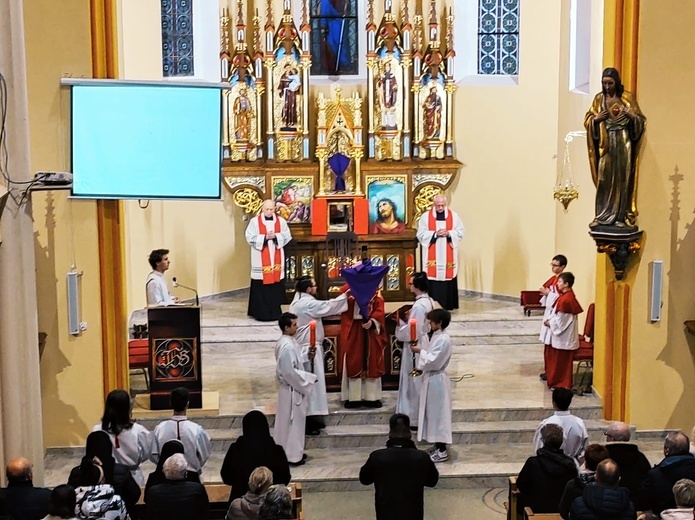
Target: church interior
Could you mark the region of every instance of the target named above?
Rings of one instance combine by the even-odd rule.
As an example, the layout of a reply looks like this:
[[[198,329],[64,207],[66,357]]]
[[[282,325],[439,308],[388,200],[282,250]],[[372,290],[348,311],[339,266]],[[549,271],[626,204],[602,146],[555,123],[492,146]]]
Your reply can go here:
[[[543,347],[537,342],[538,316],[525,317],[517,301],[521,291],[539,287],[550,276],[549,261],[556,253],[567,256],[580,303],[596,303],[592,393],[577,398],[575,405],[599,432],[601,421],[620,420],[635,426],[658,463],[658,440],[665,429],[690,432],[695,422],[691,409],[695,380],[695,338],[686,323],[695,319],[695,237],[691,233],[695,210],[695,190],[688,191],[688,175],[695,166],[695,133],[689,117],[695,69],[687,66],[695,19],[695,5],[671,0],[542,0],[494,3],[515,4],[516,46],[494,74],[479,70],[481,0],[360,0],[336,2],[354,7],[354,75],[320,75],[321,67],[340,65],[336,56],[314,57],[307,24],[312,3],[295,0],[192,0],[195,71],[187,77],[164,77],[162,2],[126,0],[0,2],[0,72],[5,78],[0,189],[0,255],[0,465],[21,455],[33,460],[37,484],[42,482],[45,454],[77,453],[102,413],[105,395],[115,388],[143,389],[140,377],[128,369],[129,318],[144,307],[149,250],[165,246],[171,251],[171,274],[200,293],[203,304],[203,352],[209,359],[204,390],[219,392],[219,430],[239,428],[240,416],[253,407],[273,413],[272,343],[279,337],[276,324],[262,327],[244,314],[251,265],[244,230],[264,198],[279,199],[308,182],[322,203],[312,206],[313,216],[292,212],[298,270],[305,255],[320,270],[323,240],[326,212],[348,202],[356,213],[354,225],[367,230],[370,194],[400,182],[403,227],[397,235],[365,234],[370,250],[401,265],[391,302],[407,301],[407,277],[417,263],[414,223],[441,189],[467,230],[458,250],[458,285],[463,303],[453,318],[456,377],[475,373],[474,384],[456,383],[454,404],[460,422],[484,421],[485,410],[511,409],[519,421],[536,424],[551,411],[550,393],[538,379]],[[61,84],[61,78],[209,82],[236,85],[224,91],[220,200],[90,200],[70,197],[70,190],[28,189],[37,171],[71,172],[70,89]],[[618,69],[626,89],[634,94],[647,121],[639,155],[635,187],[640,235],[623,246],[621,265],[614,245],[590,235],[596,192],[587,153],[584,119],[608,66]],[[522,464],[530,425],[511,441],[508,432],[459,432],[461,465],[467,458],[466,477],[451,470],[449,488],[496,488]],[[405,55],[397,85],[415,103],[385,114],[387,65],[380,65],[376,42],[388,44],[392,26]],[[283,75],[269,65],[269,32],[284,27],[285,14],[294,22],[304,65]],[[340,461],[349,472],[334,479],[302,469],[306,489],[330,492],[356,491],[350,463]],[[288,100],[269,96],[270,87],[284,81],[303,85],[294,121],[281,113]],[[79,272],[80,332],[69,331],[67,273]],[[412,86],[431,71],[418,60],[431,55],[434,40],[442,81],[430,92]],[[511,443],[511,463],[485,473],[496,454],[465,446]],[[231,79],[240,64],[265,79],[266,92],[238,87]],[[245,133],[240,132],[239,103],[250,103],[259,116]],[[342,189],[334,183],[336,151],[349,160]],[[312,441],[311,449],[356,447],[335,439]],[[46,457],[46,482],[60,474],[60,458]],[[394,402],[387,396],[384,409],[370,418],[385,425]],[[359,453],[365,456],[381,442],[369,434]],[[577,190],[565,207],[557,198],[563,188]],[[663,265],[663,276],[656,278],[653,266]],[[434,113],[422,108],[436,98]],[[341,408],[334,395],[331,409]],[[334,437],[352,435],[338,429]],[[329,275],[324,290],[331,296]]]

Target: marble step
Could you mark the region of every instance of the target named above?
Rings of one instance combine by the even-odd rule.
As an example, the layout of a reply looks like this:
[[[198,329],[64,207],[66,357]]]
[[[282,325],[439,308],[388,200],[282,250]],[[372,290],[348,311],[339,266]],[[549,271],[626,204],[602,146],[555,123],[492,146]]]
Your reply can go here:
[[[552,414],[552,410],[542,407],[519,407],[517,408],[501,408],[467,409],[455,408],[452,412],[452,421],[459,423],[473,423],[484,424],[507,421],[533,421],[537,423]],[[389,419],[394,412],[392,405],[376,410],[348,410],[340,408],[331,412],[325,419],[326,426],[332,426],[387,425]],[[241,429],[243,415],[218,415],[214,416],[191,416],[192,420],[196,421],[208,430],[218,430]],[[573,402],[572,413],[586,420],[600,420],[602,412],[601,404],[599,400],[592,396],[585,396]],[[151,430],[162,420],[170,415],[168,411],[163,411],[160,418],[139,418],[138,422]],[[385,403],[395,403],[395,392],[385,392]],[[333,394],[329,394],[329,410],[339,407]],[[274,424],[274,414],[266,413],[271,428]]]
[[[437,465],[441,476],[437,488],[507,487],[507,477],[518,473],[526,459],[534,453],[531,444],[460,444],[449,447],[450,460]],[[292,480],[303,484],[304,492],[333,491],[352,491],[367,489],[359,483],[359,470],[373,450],[384,446],[385,440],[382,436],[382,442],[374,447],[324,449],[307,447],[307,465],[291,468]],[[66,482],[70,469],[79,464],[81,453],[74,453],[57,449],[50,449],[45,461],[46,473],[46,485],[51,487]],[[221,483],[219,472],[226,452],[215,451],[204,468],[203,480],[208,483]],[[656,440],[636,441],[653,465],[663,458],[662,443]],[[146,475],[154,469],[154,464],[147,462],[141,466]],[[430,449],[430,444],[420,443],[420,449]]]

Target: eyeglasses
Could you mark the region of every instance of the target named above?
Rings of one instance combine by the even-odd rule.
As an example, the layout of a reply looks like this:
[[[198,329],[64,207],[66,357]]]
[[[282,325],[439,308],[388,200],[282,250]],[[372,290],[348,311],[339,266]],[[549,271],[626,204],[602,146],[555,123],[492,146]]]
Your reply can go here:
[[[551,263],[550,266],[554,268],[556,268],[563,267],[559,264]]]

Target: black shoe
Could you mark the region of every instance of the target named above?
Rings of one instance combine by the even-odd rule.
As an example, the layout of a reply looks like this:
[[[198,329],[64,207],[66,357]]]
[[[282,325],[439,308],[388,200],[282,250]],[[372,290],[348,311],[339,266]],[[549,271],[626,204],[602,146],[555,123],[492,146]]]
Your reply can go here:
[[[547,374],[544,372],[539,375],[540,380],[545,381],[547,381]]]
[[[416,432],[418,431],[418,427],[416,426],[410,426],[409,428],[411,431]]]
[[[376,400],[372,401],[363,401],[363,405],[368,408],[370,408],[377,409],[382,407],[383,405],[381,401],[382,400]]]
[[[325,428],[325,424],[322,419],[318,416],[308,416],[306,419],[306,431],[319,430]]]
[[[311,430],[307,430],[305,431],[305,435],[310,436],[319,436],[321,432],[320,431],[319,429],[313,429]]]
[[[363,403],[362,401],[345,401],[343,406],[347,409],[353,409],[361,407]]]
[[[303,457],[303,459],[297,462],[288,462],[289,465],[292,466],[296,467],[299,466],[306,464],[306,461]]]

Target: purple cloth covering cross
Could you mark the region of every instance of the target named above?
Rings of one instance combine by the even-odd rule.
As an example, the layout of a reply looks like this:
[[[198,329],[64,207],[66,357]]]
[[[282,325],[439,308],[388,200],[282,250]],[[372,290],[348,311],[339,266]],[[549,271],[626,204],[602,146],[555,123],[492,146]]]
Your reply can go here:
[[[389,265],[375,266],[372,264],[370,259],[364,259],[361,264],[351,268],[346,268],[342,270],[341,274],[350,288],[351,293],[355,299],[361,314],[364,319],[368,318],[369,314],[369,303],[375,294],[381,282],[389,269]]]
[[[346,187],[344,176],[344,174],[351,160],[350,158],[341,153],[337,153],[328,158],[328,163],[332,170],[336,175],[334,191],[345,191]]]

